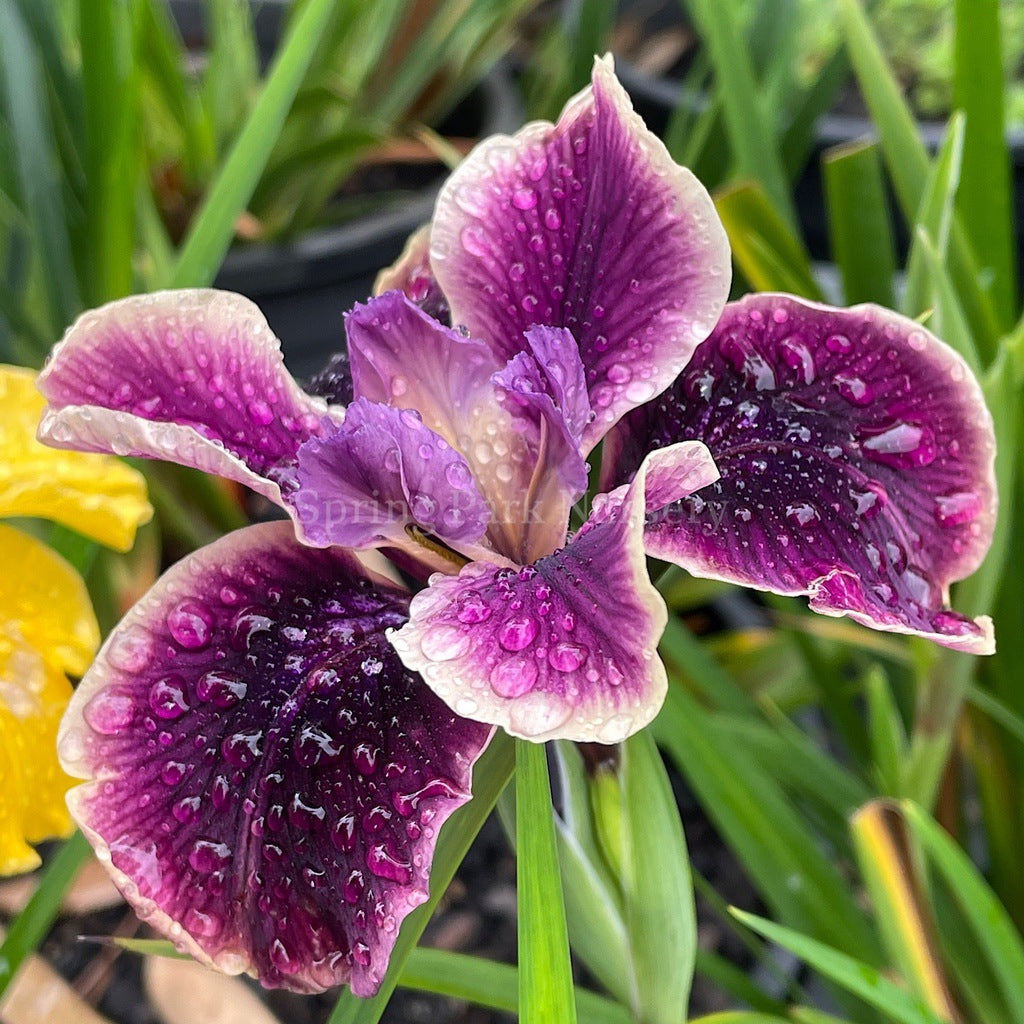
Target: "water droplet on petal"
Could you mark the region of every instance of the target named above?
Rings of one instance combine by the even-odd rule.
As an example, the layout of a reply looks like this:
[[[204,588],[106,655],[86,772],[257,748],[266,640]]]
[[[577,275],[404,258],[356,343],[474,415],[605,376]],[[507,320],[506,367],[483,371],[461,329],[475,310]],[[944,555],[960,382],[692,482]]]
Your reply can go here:
[[[952,492],[935,498],[934,516],[937,523],[944,527],[953,527],[975,520],[982,510],[982,500],[980,495],[974,491]]]
[[[527,616],[520,616],[508,620],[499,631],[498,638],[499,642],[504,649],[513,652],[521,651],[530,645],[536,637],[539,628],[536,620]]]
[[[548,660],[553,668],[561,672],[572,672],[578,670],[584,663],[588,656],[587,650],[584,646],[574,643],[564,641],[558,643],[548,650]]]
[[[512,199],[512,204],[518,209],[524,211],[535,208],[538,202],[537,195],[534,189],[530,188],[520,188],[513,192]]]
[[[838,373],[833,379],[833,385],[842,398],[851,404],[860,407],[865,407],[873,401],[873,393],[869,386],[860,378],[852,374]]]
[[[135,714],[135,708],[131,697],[104,689],[91,698],[84,708],[84,717],[92,729],[104,735],[114,735],[131,723]]]
[[[536,682],[538,675],[538,669],[535,661],[529,658],[519,657],[499,660],[492,670],[489,677],[490,685],[494,692],[503,698],[517,698],[530,691]]]
[[[807,502],[796,502],[788,505],[786,509],[786,517],[789,522],[799,528],[808,528],[820,520],[820,514],[814,506]]]
[[[861,435],[863,447],[867,456],[876,462],[897,468],[909,468],[925,466],[935,460],[936,448],[933,432],[928,427],[911,423],[900,422],[877,434]]]
[[[189,707],[186,696],[186,684],[180,676],[172,675],[160,679],[155,682],[150,690],[149,701],[152,710],[161,718],[169,720],[177,719],[187,711]]]
[[[182,602],[169,612],[167,619],[167,627],[173,638],[179,645],[188,650],[199,650],[208,645],[212,636],[213,617],[196,602],[187,600]]]
[[[460,657],[469,651],[471,644],[471,635],[454,626],[441,624],[431,626],[424,634],[421,643],[422,649],[425,656],[433,661],[448,661]]]

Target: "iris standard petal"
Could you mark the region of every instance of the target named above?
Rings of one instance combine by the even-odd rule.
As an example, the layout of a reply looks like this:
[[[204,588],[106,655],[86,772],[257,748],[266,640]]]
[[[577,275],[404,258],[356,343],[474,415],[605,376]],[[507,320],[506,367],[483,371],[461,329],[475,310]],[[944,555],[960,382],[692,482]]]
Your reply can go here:
[[[961,358],[917,323],[875,306],[835,309],[780,295],[754,295],[729,306],[715,331],[671,390],[625,419],[607,442],[607,482],[626,480],[647,452],[684,437],[705,440],[723,474],[719,484],[666,510],[647,526],[647,551],[696,573],[786,594],[808,594],[816,611],[849,616],[874,628],[925,635],[945,645],[983,654],[993,649],[990,621],[973,621],[948,609],[948,584],[973,572],[990,544],[995,516],[994,435],[980,387]]]
[[[569,508],[586,487],[586,468],[579,451],[578,424],[589,416],[586,392],[577,386],[583,372],[575,345],[565,331],[535,327],[520,340],[527,352],[516,357],[530,364],[517,370],[514,359],[507,366],[488,344],[439,323],[399,292],[388,292],[353,310],[345,319],[355,395],[422,414],[425,424],[460,451],[492,513],[487,540],[495,551],[518,561],[528,561],[563,544]],[[543,369],[528,353],[535,345],[544,362]],[[506,399],[522,390],[522,401]],[[567,412],[573,424],[562,422]]]
[[[430,238],[430,265],[451,307],[453,323],[501,348],[509,359],[523,348],[523,331],[536,324],[568,328],[578,342],[595,417],[586,430],[586,445],[591,448],[616,420],[669,385],[716,322],[728,295],[730,268],[728,242],[706,190],[690,172],[674,164],[663,144],[646,129],[615,77],[610,59],[596,61],[592,84],[568,103],[557,124],[534,122],[513,137],[496,136],[480,144],[450,177],[438,200]]]
[[[121,300],[84,314],[68,331],[39,377],[39,387],[50,403],[39,429],[39,438],[52,446],[170,460],[235,480],[278,502],[298,447],[307,438],[321,434],[331,426],[326,403],[303,393],[284,367],[279,344],[256,305],[241,296],[213,290],[165,291]]]
[[[647,725],[661,707],[666,687],[665,671],[656,650],[667,619],[665,604],[648,578],[643,546],[647,467],[657,479],[656,494],[675,498],[716,478],[717,473],[703,444],[679,444],[642,466],[631,485],[602,500],[594,515],[566,547],[519,570],[480,562],[470,563],[456,576],[433,576],[429,587],[412,598],[409,623],[389,635],[406,666],[421,672],[426,683],[458,714],[499,725],[514,735],[538,742],[554,738],[615,743]],[[675,460],[687,467],[685,472],[673,470]]]
[[[290,524],[277,522],[233,533],[174,566],[116,628],[80,686],[62,725],[58,748],[67,771],[88,781],[68,794],[71,811],[139,915],[188,952],[229,972],[253,971],[265,985],[312,992],[347,981],[358,996],[376,992],[403,918],[425,899],[436,833],[451,812],[469,798],[471,767],[491,736],[488,727],[459,719],[399,662],[382,631],[405,621],[408,596],[338,548],[320,551],[296,543]]]
[[[59,452],[36,441],[36,430],[46,402],[36,387],[36,373],[23,367],[0,366],[0,517],[16,516],[41,517],[56,521],[115,549],[126,550],[132,545],[137,527],[152,516],[143,476],[116,458],[91,454]]]
[[[464,457],[439,435],[426,426],[416,409],[398,409],[358,397],[348,408],[344,424],[329,436],[310,439],[299,449],[296,474],[297,490],[288,497],[303,541],[320,546],[335,544],[356,548],[407,542],[406,528],[413,524],[428,534],[453,544],[471,543],[484,536],[491,513],[477,489]]]

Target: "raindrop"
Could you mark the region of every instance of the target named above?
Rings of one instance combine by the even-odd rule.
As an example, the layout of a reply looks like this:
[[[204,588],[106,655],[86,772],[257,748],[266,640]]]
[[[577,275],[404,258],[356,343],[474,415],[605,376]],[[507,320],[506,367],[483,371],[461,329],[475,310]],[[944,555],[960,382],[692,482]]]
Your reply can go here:
[[[531,690],[536,682],[538,675],[538,668],[532,659],[521,657],[517,658],[506,658],[497,662],[490,674],[489,680],[492,690],[501,697],[509,699],[519,697]]]
[[[820,520],[820,514],[814,506],[806,502],[796,502],[788,505],[786,509],[786,516],[788,521],[799,528],[808,528]]]
[[[492,609],[479,595],[471,593],[463,597],[460,602],[457,617],[459,621],[468,624],[474,624],[486,621],[492,614]]]
[[[433,661],[448,661],[460,657],[468,652],[471,645],[471,639],[469,634],[454,626],[441,624],[430,627],[425,633],[420,644],[425,656]]]
[[[868,457],[877,462],[896,468],[909,468],[925,466],[933,462],[937,453],[933,434],[929,427],[903,422],[894,425],[880,433],[863,438],[863,447]]]
[[[135,708],[131,697],[105,690],[96,694],[87,704],[84,710],[85,720],[95,731],[105,735],[115,735],[131,723],[135,714]]]
[[[226,670],[212,670],[200,677],[196,685],[196,693],[200,700],[211,703],[216,707],[223,709],[231,708],[236,705],[247,695],[247,684],[243,678],[237,674]]]
[[[531,188],[520,188],[515,191],[512,196],[512,204],[519,210],[524,211],[532,209],[536,207],[538,201],[536,192]]]
[[[195,601],[184,601],[171,610],[167,617],[167,625],[173,639],[182,647],[188,650],[200,650],[209,644],[212,634],[213,617]]]
[[[530,645],[536,637],[539,628],[536,620],[527,616],[520,616],[508,620],[499,631],[498,638],[499,642],[504,649],[513,652],[521,651]]]
[[[548,660],[552,667],[561,672],[572,672],[577,670],[586,662],[588,655],[587,649],[582,645],[563,641],[551,648],[548,653]]]
[[[152,686],[149,696],[149,702],[152,709],[160,718],[171,720],[176,719],[190,709],[185,694],[185,682],[180,676],[172,675],[159,680]]]
[[[862,407],[870,405],[874,397],[872,390],[861,378],[848,374],[841,373],[835,375],[833,379],[833,385],[842,398],[855,406]]]
[[[940,496],[935,499],[934,517],[937,523],[944,527],[953,527],[967,523],[977,518],[982,509],[982,500],[980,495],[973,491],[955,492]]]

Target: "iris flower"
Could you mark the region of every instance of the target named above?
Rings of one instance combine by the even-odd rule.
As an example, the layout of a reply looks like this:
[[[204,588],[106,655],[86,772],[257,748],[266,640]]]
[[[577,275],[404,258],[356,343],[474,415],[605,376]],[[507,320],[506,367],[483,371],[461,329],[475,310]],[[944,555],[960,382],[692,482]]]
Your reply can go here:
[[[0,549],[3,553],[3,582],[0,586],[0,876],[37,867],[40,858],[29,844],[68,834],[72,826],[63,797],[72,780],[61,770],[56,757],[57,726],[72,693],[68,675],[82,676],[100,643],[99,629],[82,579],[68,563],[43,543],[11,526],[0,524]],[[133,542],[136,527],[151,516],[142,476],[110,457],[59,452],[39,444],[34,435],[45,402],[35,387],[35,372],[20,367],[0,366],[0,517],[42,517],[69,526],[111,547],[126,551]]]
[[[285,371],[276,339],[249,301],[214,291],[170,292],[123,301],[83,316],[57,348],[40,382],[50,404],[39,436],[57,445],[175,460],[240,481],[279,503],[292,519],[237,531],[175,565],[125,618],[76,692],[59,741],[65,769],[87,781],[69,795],[72,812],[142,916],[202,961],[301,991],[347,982],[363,997],[378,990],[402,918],[425,899],[437,829],[470,796],[471,768],[497,726],[526,739],[618,742],[650,722],[662,703],[667,679],[656,650],[667,609],[646,574],[647,554],[679,564],[694,573],[809,598],[815,610],[975,652],[992,650],[992,627],[947,608],[948,584],[975,569],[989,544],[994,518],[993,433],[978,385],[961,359],[918,324],[873,306],[838,310],[780,295],[757,295],[726,306],[730,275],[728,242],[706,191],[643,126],[606,61],[597,61],[591,86],[570,101],[560,119],[482,142],[442,190],[433,220],[381,280],[378,295],[346,317],[347,351],[304,392]],[[588,458],[603,439],[602,494],[571,537],[569,512],[588,487]],[[374,548],[423,585],[412,597]]]

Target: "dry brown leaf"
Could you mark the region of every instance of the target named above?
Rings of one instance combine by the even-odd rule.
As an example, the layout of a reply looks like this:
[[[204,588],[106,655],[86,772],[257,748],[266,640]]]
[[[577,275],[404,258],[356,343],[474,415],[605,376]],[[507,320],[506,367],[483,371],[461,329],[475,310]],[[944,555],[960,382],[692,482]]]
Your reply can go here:
[[[120,905],[123,899],[104,868],[94,857],[85,862],[63,902],[63,911],[74,914],[83,914]],[[38,885],[38,875],[16,877],[0,884],[0,913],[11,917],[22,909]]]
[[[278,1024],[277,1019],[239,978],[228,976],[204,967],[193,961],[159,957],[148,957],[145,966],[145,986],[154,1007],[165,1024]]]
[[[0,1001],[0,1023],[5,1024],[110,1024],[109,1020],[98,1013],[78,996],[57,972],[41,957],[33,956],[26,961]]]

